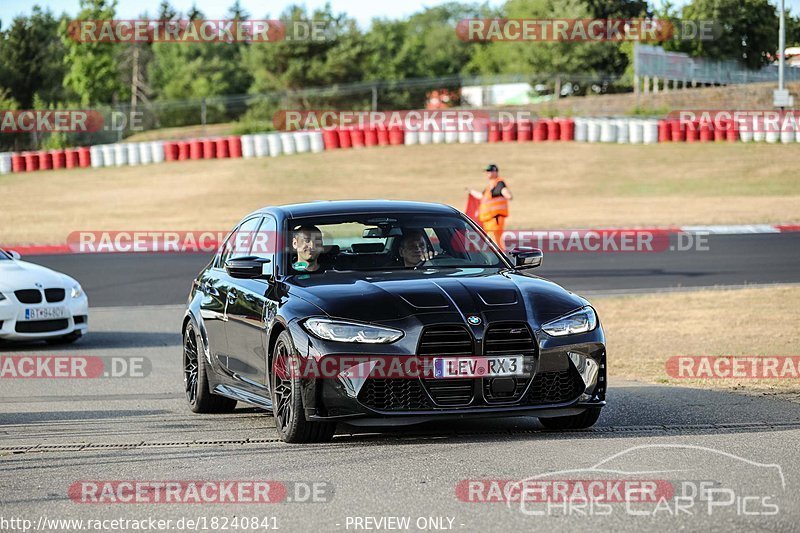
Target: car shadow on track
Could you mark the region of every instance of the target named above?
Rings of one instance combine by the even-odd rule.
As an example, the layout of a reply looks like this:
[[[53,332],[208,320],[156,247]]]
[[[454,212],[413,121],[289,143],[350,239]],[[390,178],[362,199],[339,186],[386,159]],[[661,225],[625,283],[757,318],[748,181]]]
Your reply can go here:
[[[800,404],[780,399],[751,396],[724,391],[628,382],[623,386],[609,389],[608,404],[596,425],[587,430],[559,431],[545,430],[535,417],[521,417],[497,419],[468,419],[457,421],[438,421],[415,426],[367,428],[340,425],[335,441],[353,444],[360,442],[372,444],[384,442],[389,444],[411,438],[436,439],[442,437],[477,438],[492,438],[502,435],[502,439],[515,438],[558,438],[562,436],[572,438],[623,437],[686,434],[692,433],[717,434],[736,432],[768,432],[800,429]]]
[[[3,341],[0,345],[0,352],[51,352],[55,350],[62,351],[84,351],[96,349],[154,347],[181,346],[181,334],[170,332],[113,331],[99,331],[97,332],[90,332],[84,337],[72,344],[61,345],[57,344],[49,344],[44,341],[35,341],[19,342]]]

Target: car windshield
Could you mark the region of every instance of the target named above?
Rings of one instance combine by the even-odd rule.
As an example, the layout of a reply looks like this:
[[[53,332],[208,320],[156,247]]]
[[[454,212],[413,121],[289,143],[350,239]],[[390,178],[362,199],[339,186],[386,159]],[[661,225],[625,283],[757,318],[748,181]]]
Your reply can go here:
[[[318,217],[290,220],[287,242],[289,246],[290,273],[325,271],[374,271],[418,269],[498,268],[507,266],[485,236],[460,217],[443,215],[398,214],[384,215],[367,214],[358,216]]]

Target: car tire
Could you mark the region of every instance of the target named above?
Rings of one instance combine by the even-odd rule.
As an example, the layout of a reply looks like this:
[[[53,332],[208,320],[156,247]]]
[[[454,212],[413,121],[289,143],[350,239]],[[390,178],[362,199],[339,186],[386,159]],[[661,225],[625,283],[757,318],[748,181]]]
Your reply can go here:
[[[592,407],[587,409],[582,414],[560,417],[540,418],[539,420],[547,429],[560,430],[585,429],[594,425],[598,420],[601,412],[601,408]]]
[[[186,327],[184,332],[183,351],[184,387],[187,402],[191,410],[196,413],[228,413],[233,412],[237,404],[236,400],[214,394],[210,390],[207,375],[205,359],[202,348],[204,343],[191,322]]]
[[[46,342],[51,345],[64,345],[73,343],[82,338],[83,334],[79,331],[76,331],[69,334],[49,339],[45,339]]]
[[[328,422],[311,422],[306,420],[300,394],[301,381],[299,376],[289,370],[291,361],[296,357],[291,335],[284,330],[279,336],[271,355],[270,387],[272,403],[277,432],[282,441],[289,443],[303,443],[330,442],[335,432],[336,424]]]

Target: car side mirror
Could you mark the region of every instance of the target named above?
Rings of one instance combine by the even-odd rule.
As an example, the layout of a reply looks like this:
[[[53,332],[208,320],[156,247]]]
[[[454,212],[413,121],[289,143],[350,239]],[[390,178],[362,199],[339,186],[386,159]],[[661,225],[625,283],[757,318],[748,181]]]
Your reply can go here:
[[[13,250],[9,250],[8,252],[11,257],[16,260],[19,260],[21,257],[21,255],[17,252]]]
[[[271,259],[253,256],[247,256],[233,259],[228,259],[225,263],[225,269],[233,278],[248,279],[254,279],[265,278],[270,274],[264,274]]]
[[[517,270],[522,270],[535,268],[541,266],[543,259],[543,253],[541,249],[535,248],[516,248],[509,253],[513,259]]]

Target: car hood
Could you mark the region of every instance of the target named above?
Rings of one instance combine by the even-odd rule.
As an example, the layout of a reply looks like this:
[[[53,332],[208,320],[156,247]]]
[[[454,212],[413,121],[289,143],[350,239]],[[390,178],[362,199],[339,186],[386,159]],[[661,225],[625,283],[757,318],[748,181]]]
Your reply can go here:
[[[0,262],[0,291],[11,291],[28,288],[35,288],[35,283],[41,284],[43,288],[63,288],[68,289],[77,282],[68,276],[39,265],[17,260],[4,260]]]
[[[462,269],[453,271],[408,271],[384,273],[363,273],[331,272],[292,278],[289,292],[315,305],[332,317],[371,322],[388,322],[427,313],[465,317],[473,314],[487,321],[525,319],[533,325],[538,326],[588,304],[584,299],[545,279],[516,272],[502,272],[479,269]]]

